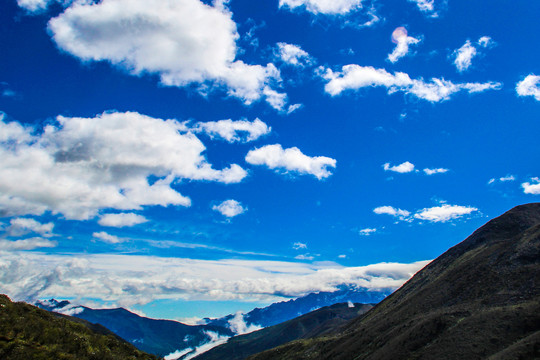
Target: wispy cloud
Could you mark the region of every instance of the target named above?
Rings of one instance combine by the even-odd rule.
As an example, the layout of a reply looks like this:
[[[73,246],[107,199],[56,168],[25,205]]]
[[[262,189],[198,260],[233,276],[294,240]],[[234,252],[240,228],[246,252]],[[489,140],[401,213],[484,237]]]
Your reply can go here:
[[[495,41],[493,41],[491,37],[487,36],[482,36],[476,44],[472,44],[470,40],[468,40],[458,49],[453,52],[454,60],[454,64],[459,72],[463,72],[469,69],[472,64],[472,59],[479,54],[477,46],[484,48],[488,48],[492,47],[496,45]]]
[[[279,0],[279,7],[285,7],[290,9],[294,9],[302,7],[307,11],[316,14],[339,15],[343,15],[358,9],[362,8],[362,0],[334,0],[330,1],[326,0]]]
[[[107,213],[109,214],[104,214],[100,216],[98,223],[103,226],[114,227],[129,227],[147,222],[148,220],[143,216],[138,214],[132,213]]]
[[[367,87],[376,87],[381,86],[387,88],[389,94],[397,92],[403,92],[414,96],[418,98],[432,102],[448,101],[453,94],[463,91],[470,93],[474,93],[483,92],[489,90],[499,90],[503,84],[497,82],[477,83],[459,83],[455,84],[450,81],[444,79],[434,78],[427,82],[422,79],[411,79],[408,74],[401,72],[397,72],[392,75],[383,69],[376,69],[370,66],[363,66],[352,64],[343,66],[341,72],[335,72],[330,69],[326,69],[321,76],[328,81],[325,87],[325,91],[332,96],[336,96],[347,90],[357,90]]]
[[[383,167],[385,171],[390,171],[400,173],[408,173],[413,172],[415,168],[414,164],[411,163],[407,161],[403,163],[395,166],[391,166],[390,163],[384,163]]]
[[[393,31],[392,36],[392,40],[396,45],[392,53],[389,54],[387,59],[391,62],[395,63],[401,58],[405,56],[409,53],[409,45],[413,45],[419,43],[420,39],[408,36],[408,33],[405,27],[398,27]]]
[[[309,174],[314,176],[320,180],[333,174],[327,169],[331,167],[336,168],[336,160],[328,157],[322,156],[312,157],[304,154],[296,147],[284,149],[279,143],[274,145],[268,145],[249,151],[245,159],[249,164],[256,165],[264,165],[271,169],[278,171],[293,172],[301,174]]]
[[[411,222],[415,220],[421,220],[431,222],[445,222],[463,217],[477,211],[477,208],[469,206],[464,206],[443,204],[441,205],[422,209],[417,211],[413,214],[409,211],[396,208],[389,206],[384,206],[378,207],[373,210],[375,214],[384,214],[392,216],[401,221],[406,221]]]
[[[427,175],[429,175],[440,174],[448,172],[449,170],[445,168],[437,168],[429,169],[431,168],[426,168],[422,171]]]
[[[359,235],[364,236],[369,236],[375,233],[378,230],[375,228],[367,228],[359,230]]]
[[[374,209],[373,208],[373,212],[376,214],[384,214],[392,216],[397,218],[401,220],[405,220],[410,216],[410,212],[406,210],[404,210],[390,206],[381,206]]]
[[[247,142],[254,141],[261,137],[270,133],[272,128],[259,119],[257,118],[251,122],[247,120],[239,120],[235,121],[230,119],[216,121],[198,122],[191,127],[191,130],[197,132],[203,132],[207,134],[212,138],[220,138],[230,143],[239,142]]]
[[[294,66],[301,67],[311,65],[314,61],[311,56],[298,45],[290,44],[282,42],[279,42],[275,51],[275,57],[284,63]]]
[[[126,240],[118,237],[107,233],[107,232],[102,231],[100,232],[94,232],[92,235],[94,238],[110,244],[117,244],[122,242]]]
[[[513,175],[506,175],[506,176],[498,178],[491,178],[488,182],[490,185],[495,183],[496,182],[512,182],[516,180],[515,176]]]

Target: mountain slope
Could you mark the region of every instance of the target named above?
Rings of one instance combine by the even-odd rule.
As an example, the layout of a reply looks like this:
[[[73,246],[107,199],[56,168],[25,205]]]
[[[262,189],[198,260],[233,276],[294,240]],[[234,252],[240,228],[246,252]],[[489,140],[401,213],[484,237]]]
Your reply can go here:
[[[540,357],[540,203],[519,206],[486,224],[461,243],[450,249],[419,272],[397,291],[382,302],[362,318],[353,320],[340,334],[315,339],[298,341],[258,354],[250,358],[254,360],[275,359],[448,359],[532,359]]]
[[[366,312],[373,307],[373,305],[363,304],[355,304],[351,308],[348,303],[342,303],[322,308],[286,322],[247,334],[233,337],[227,343],[214,348],[194,358],[198,360],[240,360],[258,352],[278,346],[292,340],[319,336],[325,334],[330,330],[343,325],[349,320]]]
[[[72,308],[73,316],[96,324],[100,324],[143,351],[160,356],[164,356],[180,349],[195,347],[210,340],[206,332],[213,332],[222,335],[231,336],[235,335],[228,328],[210,325],[189,326],[176,321],[151,319],[134,314],[123,308],[107,309],[93,309],[83,306]],[[39,302],[37,305],[52,311],[62,311],[70,306],[69,302],[65,301],[60,302],[53,300]]]
[[[0,295],[0,358],[5,360],[42,359],[83,359],[105,360],[110,359],[158,359],[153,356],[142,352],[105,329],[98,326],[93,326],[81,320],[55,314],[24,303],[13,303],[6,295]]]

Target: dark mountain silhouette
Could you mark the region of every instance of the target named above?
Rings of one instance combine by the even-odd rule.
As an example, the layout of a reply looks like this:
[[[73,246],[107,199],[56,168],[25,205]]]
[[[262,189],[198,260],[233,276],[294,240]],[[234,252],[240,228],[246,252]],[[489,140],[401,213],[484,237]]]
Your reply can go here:
[[[155,356],[144,353],[101,326],[92,324],[83,320],[49,312],[25,303],[13,303],[6,295],[0,295],[0,359],[7,360],[23,360],[30,359],[99,360],[125,359],[134,360],[158,360]]]
[[[450,249],[419,272],[397,291],[383,301],[365,315],[353,320],[340,332],[330,336],[295,341],[253,356],[250,360],[354,359],[540,359],[540,202],[517,207],[490,221],[461,243]]]
[[[318,336],[323,335],[346,323],[353,318],[366,312],[374,306],[370,304],[357,304],[341,303],[319,309],[294,319],[247,334],[233,337],[227,343],[214,348],[196,357],[197,360],[220,360],[224,359],[233,360],[239,360],[244,359],[250,355],[272,348],[293,340]]]
[[[137,315],[123,308],[107,309],[93,309],[83,306],[74,308],[82,312],[74,312],[74,316],[92,323],[100,324],[143,351],[160,356],[165,356],[179,349],[194,347],[209,341],[209,336],[205,333],[209,331],[228,336],[235,335],[229,328],[212,325],[204,325],[190,326],[176,321],[151,319]],[[37,305],[50,311],[61,311],[71,304],[66,301],[47,300],[49,301],[38,302]]]

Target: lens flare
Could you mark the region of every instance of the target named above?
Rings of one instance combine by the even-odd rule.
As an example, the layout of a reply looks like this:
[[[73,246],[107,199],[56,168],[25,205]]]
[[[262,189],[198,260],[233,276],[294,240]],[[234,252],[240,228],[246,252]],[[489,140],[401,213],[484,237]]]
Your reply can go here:
[[[392,42],[396,43],[397,45],[400,41],[400,39],[403,39],[407,37],[408,35],[408,33],[405,27],[398,27],[393,31],[392,36]]]

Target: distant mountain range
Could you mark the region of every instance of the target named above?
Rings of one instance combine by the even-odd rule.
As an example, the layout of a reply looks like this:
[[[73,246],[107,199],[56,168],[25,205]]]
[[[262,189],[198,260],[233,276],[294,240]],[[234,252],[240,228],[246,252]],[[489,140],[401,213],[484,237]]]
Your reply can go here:
[[[230,315],[217,319],[205,319],[206,324],[193,326],[170,320],[156,320],[140,316],[122,308],[110,309],[94,309],[82,306],[75,306],[68,301],[51,300],[37,301],[36,306],[49,311],[64,313],[105,327],[143,351],[160,356],[165,356],[174,352],[197,348],[212,341],[217,337],[222,338],[237,335],[231,326],[231,322],[236,320],[238,315]],[[377,303],[386,297],[389,292],[374,292],[359,288],[352,288],[342,287],[338,291],[314,293],[299,298],[272,304],[264,308],[257,308],[245,314],[240,321],[244,321],[246,326],[255,325],[263,328],[281,323],[326,306],[342,302],[365,303]]]
[[[404,285],[366,314],[351,321],[343,328],[335,328],[333,335],[295,341],[250,357],[249,360],[299,360],[316,359],[325,360],[432,359],[486,359],[495,360],[518,359],[540,359],[540,202],[516,207],[499,217],[488,222],[464,241],[450,249],[419,272]],[[221,356],[221,360],[236,359],[232,355]]]
[[[293,319],[248,334],[236,336],[232,338],[226,343],[216,347],[194,358],[197,360],[220,360],[224,359],[235,360],[242,360],[249,356],[257,353],[283,344],[290,341],[298,339],[305,339],[323,335],[342,326],[352,319],[369,311],[374,305],[368,304],[339,303],[334,305],[322,308]]]
[[[155,356],[144,353],[103,327],[83,320],[46,311],[25,303],[14,303],[6,295],[0,295],[0,359],[5,360],[46,359],[79,360],[109,360],[120,359],[143,360],[158,360]]]

